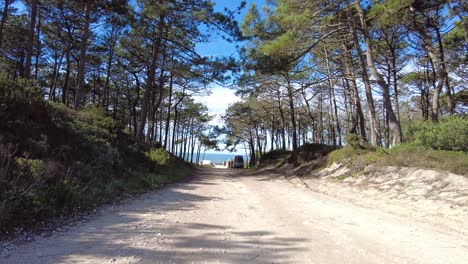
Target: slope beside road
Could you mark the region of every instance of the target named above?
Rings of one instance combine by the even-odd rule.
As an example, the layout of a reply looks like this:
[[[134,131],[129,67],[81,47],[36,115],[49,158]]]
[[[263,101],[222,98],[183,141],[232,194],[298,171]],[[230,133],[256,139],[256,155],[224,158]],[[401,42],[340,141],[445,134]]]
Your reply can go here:
[[[51,237],[39,237],[31,242],[24,242],[17,246],[6,256],[0,258],[0,263],[468,263],[468,237],[462,233],[425,223],[406,217],[393,215],[380,210],[360,207],[341,200],[290,184],[284,178],[271,175],[250,175],[239,170],[203,169],[190,181],[171,185],[161,190],[146,194],[116,206],[108,206],[99,211],[93,218],[62,229]]]

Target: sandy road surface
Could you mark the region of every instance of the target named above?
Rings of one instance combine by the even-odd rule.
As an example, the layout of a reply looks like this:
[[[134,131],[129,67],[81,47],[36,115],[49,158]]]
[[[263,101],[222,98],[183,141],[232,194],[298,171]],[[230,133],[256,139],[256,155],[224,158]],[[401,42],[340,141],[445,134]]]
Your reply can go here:
[[[191,181],[172,185],[164,189],[141,196],[122,205],[104,208],[91,221],[73,226],[53,237],[43,238],[18,246],[10,257],[0,259],[0,263],[461,263],[468,263],[468,237],[455,232],[375,210],[364,208],[292,185],[283,179],[264,176],[244,176],[235,171],[212,169],[203,171]]]

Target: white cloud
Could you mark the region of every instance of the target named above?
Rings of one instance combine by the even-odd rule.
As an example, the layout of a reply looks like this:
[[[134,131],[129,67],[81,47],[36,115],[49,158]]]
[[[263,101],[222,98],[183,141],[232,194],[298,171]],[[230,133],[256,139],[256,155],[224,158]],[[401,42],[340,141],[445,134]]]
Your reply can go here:
[[[218,116],[214,119],[219,119],[221,115],[223,115],[228,107],[234,103],[239,101],[242,99],[235,95],[235,91],[231,89],[223,87],[218,86],[213,88],[210,95],[204,96],[194,96],[194,99],[196,102],[205,104],[208,108],[209,114]],[[219,123],[220,120],[217,120],[215,124]]]
[[[241,98],[236,96],[234,90],[219,86],[217,86],[211,89],[211,94],[204,96],[193,96],[195,102],[201,103],[205,104],[208,108],[209,114],[215,116],[212,121],[209,122],[210,125],[217,125],[221,126],[225,124],[222,119],[222,115],[224,115],[227,108],[231,105],[236,102],[241,101]],[[209,150],[205,153],[215,153],[234,154],[239,152],[231,153],[225,150],[221,152],[216,152],[213,150]],[[222,149],[226,146],[224,144],[220,144],[220,148]],[[241,152],[242,155],[245,152]]]

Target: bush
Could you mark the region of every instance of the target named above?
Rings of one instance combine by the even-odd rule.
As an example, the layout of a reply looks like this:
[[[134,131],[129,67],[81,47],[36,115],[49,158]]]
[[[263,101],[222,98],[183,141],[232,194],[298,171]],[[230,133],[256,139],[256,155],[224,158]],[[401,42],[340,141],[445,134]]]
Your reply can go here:
[[[74,133],[78,134],[85,139],[93,143],[104,144],[109,144],[114,142],[117,137],[117,132],[120,127],[116,122],[101,109],[95,106],[91,106],[87,107],[81,111],[76,111],[65,106],[66,105],[55,103],[50,103],[51,108],[50,113],[55,124],[63,128],[67,128]]]
[[[170,160],[170,154],[165,150],[161,148],[154,148],[147,152],[145,152],[145,155],[152,161],[158,165],[168,165]]]
[[[312,143],[307,143],[298,148],[295,152],[291,157],[289,161],[292,163],[296,162],[301,163],[312,161],[319,161],[319,162],[325,157],[332,151],[336,149],[335,147],[324,144]]]
[[[374,147],[368,142],[364,140],[361,136],[356,134],[349,133],[345,135],[345,139],[347,146],[352,148],[353,149],[362,149],[375,150],[375,147]]]
[[[430,149],[412,144],[401,144],[390,149],[378,148],[375,151],[356,149],[347,146],[341,149],[336,150],[330,153],[328,157],[330,163],[334,162],[344,164],[350,169],[350,174],[354,175],[362,171],[367,166],[373,164],[381,166],[415,167],[447,171],[458,174],[466,175],[468,171],[468,154],[464,152],[437,150]]]
[[[408,141],[416,146],[438,150],[459,151],[468,152],[468,119],[456,116],[452,116],[442,119],[439,123],[435,123],[428,121],[418,123],[408,128],[407,135],[407,141]]]
[[[412,144],[401,144],[389,150],[389,154],[382,163],[382,165],[413,167],[417,167],[449,171],[456,174],[465,175],[468,173],[468,153],[460,151],[451,151],[430,149]]]
[[[278,150],[273,150],[265,153],[261,156],[259,161],[260,163],[270,160],[282,159],[289,156],[292,153],[290,152],[292,151],[276,149]]]
[[[32,103],[43,102],[41,90],[39,87],[33,85],[28,81],[24,79],[12,80],[4,73],[0,71],[0,104],[14,102],[23,102]]]
[[[17,158],[16,161],[17,164],[21,167],[25,169],[30,173],[32,177],[39,177],[45,166],[44,162],[42,160],[34,159],[21,158]]]

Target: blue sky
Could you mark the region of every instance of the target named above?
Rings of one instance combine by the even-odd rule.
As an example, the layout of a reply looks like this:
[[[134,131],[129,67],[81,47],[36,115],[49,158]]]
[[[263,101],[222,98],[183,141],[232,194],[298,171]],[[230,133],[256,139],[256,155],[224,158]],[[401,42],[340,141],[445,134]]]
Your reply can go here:
[[[239,43],[230,43],[224,40],[223,40],[221,36],[213,35],[211,42],[197,45],[197,49],[200,54],[206,56],[236,56],[237,52],[236,45],[239,45]],[[239,6],[242,1],[228,0],[212,0],[215,4],[215,11],[223,12],[226,7],[230,10],[234,10]],[[265,4],[265,0],[246,0],[246,7],[241,10],[240,14],[236,16],[237,19],[240,25],[247,11],[249,6],[253,3],[260,7]]]

